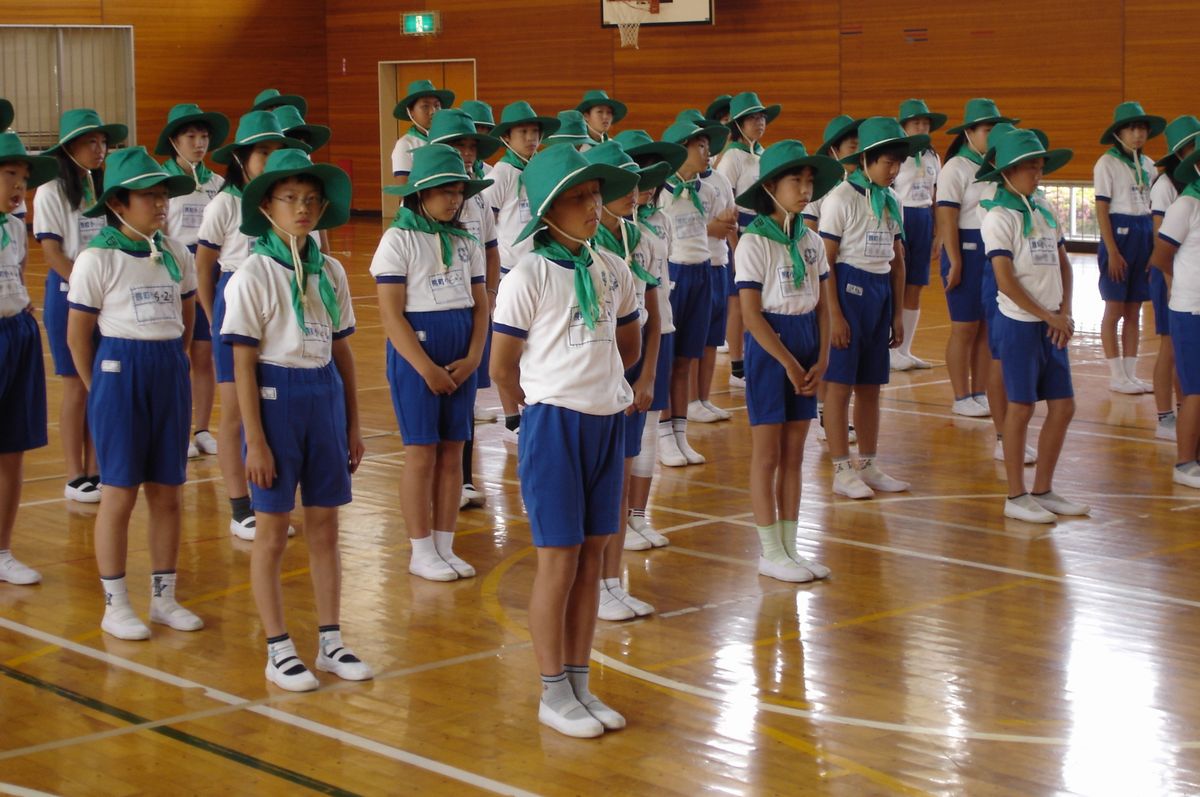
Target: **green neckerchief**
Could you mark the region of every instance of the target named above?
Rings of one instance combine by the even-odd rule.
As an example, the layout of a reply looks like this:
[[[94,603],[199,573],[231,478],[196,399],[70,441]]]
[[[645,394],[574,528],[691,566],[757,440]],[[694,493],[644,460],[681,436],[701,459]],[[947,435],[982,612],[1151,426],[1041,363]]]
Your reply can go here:
[[[396,213],[390,226],[396,228],[421,232],[436,236],[440,244],[441,257],[444,268],[449,269],[453,264],[453,250],[452,237],[456,236],[480,243],[472,234],[463,229],[450,224],[437,221],[416,213],[406,207],[401,206]]]
[[[573,253],[562,244],[547,234],[539,236],[535,241],[534,253],[548,259],[571,262],[574,266],[574,284],[576,297],[579,302],[580,312],[585,324],[590,330],[594,330],[599,313],[599,300],[589,268],[593,262],[591,252],[587,246],[581,246],[579,252]]]
[[[10,234],[7,229],[7,223],[8,217],[6,213],[0,211],[0,250],[6,248],[11,242]]]
[[[727,145],[726,150],[737,150],[749,153],[756,156],[761,156],[765,150],[759,142],[754,142],[753,149],[741,141],[731,142]]]
[[[195,171],[194,175],[190,170],[186,171],[178,165],[176,158],[169,158],[163,165],[164,170],[170,174],[185,176],[195,179],[197,191],[210,180],[213,175],[212,171],[202,162],[195,165]]]
[[[923,152],[919,150],[914,155],[915,164],[918,170],[922,168],[922,156]]]
[[[651,203],[644,205],[640,205],[637,209],[637,217],[639,224],[649,230],[657,237],[662,237],[662,231],[657,227],[649,222],[648,219],[655,214],[658,210],[656,206]]]
[[[612,252],[626,262],[634,276],[651,286],[657,286],[659,281],[635,261],[633,254],[641,240],[641,231],[638,226],[622,218],[618,222],[625,231],[625,237],[624,241],[602,223],[598,227],[595,240],[598,245]]]
[[[1117,146],[1113,146],[1107,150],[1107,154],[1111,155],[1123,163],[1133,171],[1135,179],[1135,183],[1139,188],[1148,186],[1150,182],[1150,175],[1141,162],[1141,151],[1137,153],[1139,157],[1139,161],[1136,165],[1131,156]]]
[[[1181,193],[1181,196],[1189,196],[1200,201],[1200,176],[1186,186]]]
[[[125,235],[117,228],[107,225],[91,241],[88,246],[92,248],[118,250],[141,253],[142,252],[150,253],[155,262],[164,267],[174,283],[180,283],[182,278],[181,271],[178,264],[170,250],[166,248],[164,238],[160,230],[153,234],[153,246],[146,240],[135,241]]]
[[[678,197],[681,193],[685,193],[689,197],[691,202],[700,215],[702,219],[705,217],[705,211],[699,195],[701,182],[698,176],[686,182],[681,179],[676,175],[672,175],[667,179],[666,184],[673,196]]]
[[[421,130],[414,122],[410,127],[406,135],[412,136],[427,144],[429,143],[428,133]]]
[[[877,185],[867,177],[864,170],[859,169],[850,174],[849,181],[853,184],[863,189],[867,194],[873,215],[881,221],[885,221],[885,215],[889,211],[898,224],[901,240],[905,239],[903,220],[899,204],[895,196],[888,188]]]
[[[524,160],[510,149],[506,149],[505,154],[501,157],[500,162],[509,164],[513,166],[519,171],[523,172],[527,163],[528,162]]]
[[[478,159],[473,163],[472,168],[473,176],[477,179],[485,179],[484,162]]]
[[[1057,229],[1057,223],[1053,212],[1041,204],[1034,202],[1036,196],[1025,199],[1010,190],[1006,185],[998,186],[993,199],[980,201],[981,207],[989,210],[995,207],[1007,208],[1020,213],[1023,220],[1023,236],[1028,237],[1033,233],[1033,219],[1030,208],[1036,209],[1051,229]]]
[[[792,226],[792,236],[787,235],[777,222],[771,215],[760,214],[747,226],[744,234],[761,236],[769,240],[787,247],[793,268],[792,273],[794,287],[802,287],[806,276],[806,263],[799,249],[799,242],[809,231],[807,225],[797,217]]]
[[[324,268],[325,258],[319,247],[306,235],[303,240],[307,247],[301,255],[301,264],[294,263],[290,246],[284,242],[275,231],[271,230],[255,240],[252,247],[253,252],[271,257],[284,264],[291,264],[295,272],[294,279],[290,280],[291,286],[292,306],[300,329],[305,330],[304,307],[308,277],[317,275],[320,298],[331,320],[335,331],[340,326],[341,314],[335,289]]]
[[[243,195],[243,191],[241,187],[234,185],[230,182],[226,182],[222,189],[222,191],[226,192],[240,199]]]
[[[964,140],[962,145],[956,154],[962,156],[978,166],[984,165],[984,160],[982,156],[974,150],[969,141]]]

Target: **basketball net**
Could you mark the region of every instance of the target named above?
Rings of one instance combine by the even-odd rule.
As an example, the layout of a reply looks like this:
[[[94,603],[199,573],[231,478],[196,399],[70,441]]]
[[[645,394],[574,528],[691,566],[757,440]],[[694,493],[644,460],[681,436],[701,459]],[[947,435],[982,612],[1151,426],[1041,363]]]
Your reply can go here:
[[[615,21],[620,33],[621,47],[626,48],[638,48],[638,37],[641,24],[653,14],[658,12],[658,0],[607,0],[611,18]]]

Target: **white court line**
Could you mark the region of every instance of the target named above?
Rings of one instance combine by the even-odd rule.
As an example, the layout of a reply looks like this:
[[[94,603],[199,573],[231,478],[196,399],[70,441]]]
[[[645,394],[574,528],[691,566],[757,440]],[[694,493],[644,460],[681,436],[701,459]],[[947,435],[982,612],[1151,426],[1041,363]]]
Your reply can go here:
[[[257,714],[268,718],[395,761],[413,766],[496,794],[534,797],[534,793],[340,729],[249,701],[231,694],[119,656],[82,645],[61,637],[0,617],[0,627],[79,654],[106,664],[111,667],[122,669],[180,689],[198,690],[207,698]]]
[[[957,422],[968,422],[993,426],[992,418],[975,418],[947,413],[939,413],[916,410],[911,410],[888,406],[881,406],[881,410],[889,412],[950,420]],[[1072,436],[1084,436],[1155,445],[1169,445],[1174,447],[1174,443],[1170,441],[1124,435],[1109,434],[1076,429],[1071,429],[1068,434]],[[1029,431],[1041,431],[1041,424],[1036,425],[1030,424]]]
[[[0,783],[0,794],[7,795],[13,795],[16,797],[56,797],[52,793],[44,792],[11,784]]]

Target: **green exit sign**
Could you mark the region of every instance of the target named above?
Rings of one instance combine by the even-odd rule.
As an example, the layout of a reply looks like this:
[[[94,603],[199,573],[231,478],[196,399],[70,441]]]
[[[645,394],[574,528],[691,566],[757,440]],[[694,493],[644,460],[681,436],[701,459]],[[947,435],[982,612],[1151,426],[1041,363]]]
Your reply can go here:
[[[402,30],[405,35],[419,36],[437,34],[440,30],[440,16],[438,12],[423,12],[419,13],[404,13],[402,19]]]

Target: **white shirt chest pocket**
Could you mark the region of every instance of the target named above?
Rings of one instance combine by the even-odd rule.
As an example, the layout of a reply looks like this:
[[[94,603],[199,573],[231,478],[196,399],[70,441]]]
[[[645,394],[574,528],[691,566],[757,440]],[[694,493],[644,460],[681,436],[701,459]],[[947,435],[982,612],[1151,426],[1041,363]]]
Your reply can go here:
[[[141,325],[181,320],[178,295],[178,285],[165,285],[131,287],[131,297],[136,323]]]
[[[1139,211],[1148,211],[1150,207],[1150,198],[1148,185],[1138,185],[1135,183],[1130,190],[1130,201],[1133,209]]]
[[[302,347],[302,357],[307,360],[313,360],[323,363],[329,359],[331,350],[332,330],[331,325],[315,321],[305,320]]]
[[[615,325],[613,317],[613,311],[609,303],[605,302],[600,305],[594,329],[588,327],[578,306],[572,308],[568,334],[568,346],[577,347],[589,344],[611,342],[615,339],[613,329]]]
[[[888,230],[868,230],[865,236],[864,253],[867,258],[876,259],[884,258],[890,261],[894,254],[894,235]]]
[[[454,267],[433,275],[429,279],[430,292],[436,304],[448,304],[461,301],[468,297],[463,271],[461,267]]]
[[[1029,239],[1029,247],[1032,262],[1034,266],[1057,266],[1059,262],[1057,244],[1053,237],[1044,236],[1037,238]]]

